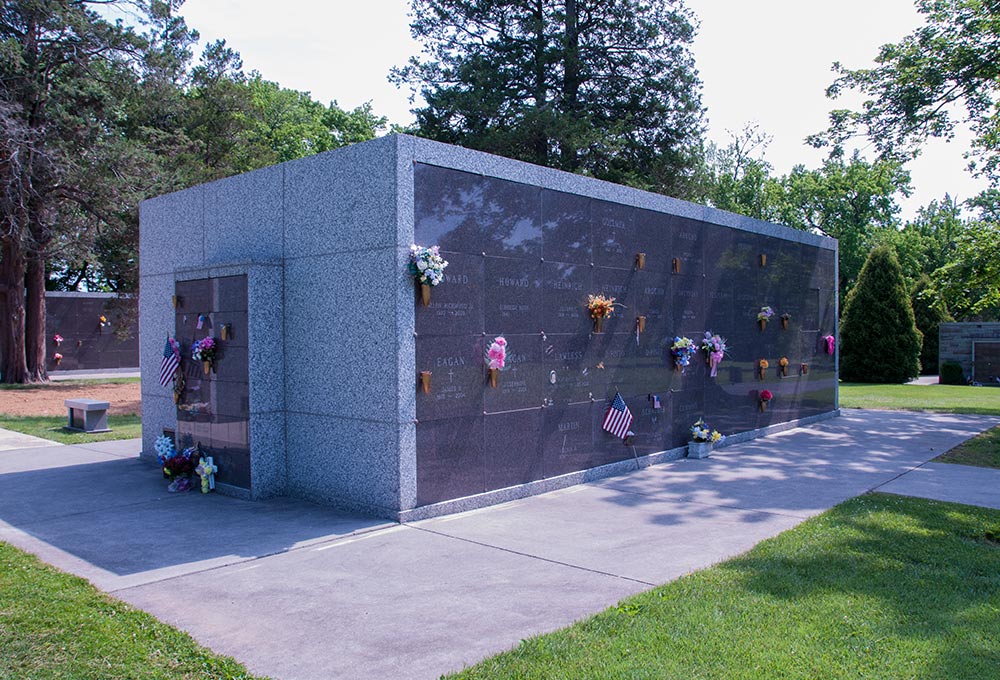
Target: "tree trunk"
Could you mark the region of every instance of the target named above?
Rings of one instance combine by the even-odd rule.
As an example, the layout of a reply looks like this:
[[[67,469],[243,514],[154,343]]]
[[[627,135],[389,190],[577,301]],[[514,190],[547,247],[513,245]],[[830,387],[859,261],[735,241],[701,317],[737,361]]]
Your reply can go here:
[[[534,41],[533,67],[534,73],[534,94],[536,113],[535,128],[532,143],[534,157],[533,162],[540,165],[548,165],[549,137],[547,129],[549,116],[548,107],[548,92],[546,54],[547,49],[545,16],[544,12],[545,6],[543,0],[535,0],[533,14],[535,33],[533,37]]]
[[[578,12],[576,0],[566,0],[565,5],[564,75],[562,98],[562,114],[575,119],[579,114],[580,63],[579,44]],[[560,153],[561,165],[563,170],[573,172],[578,169],[577,149],[573,141],[573,134],[563,135]]]
[[[46,312],[45,289],[45,265],[43,255],[35,253],[27,258],[26,275],[25,350],[29,382],[48,382],[46,363]]]
[[[15,238],[5,237],[0,244],[0,290],[4,293],[0,307],[0,381],[7,383],[24,383],[28,381],[28,374],[25,356],[25,261],[19,243]]]

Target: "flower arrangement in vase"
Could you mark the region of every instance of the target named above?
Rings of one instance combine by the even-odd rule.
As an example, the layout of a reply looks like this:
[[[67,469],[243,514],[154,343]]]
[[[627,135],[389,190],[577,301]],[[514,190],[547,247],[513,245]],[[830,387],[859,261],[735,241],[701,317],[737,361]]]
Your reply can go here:
[[[425,247],[412,244],[410,250],[409,272],[420,286],[422,303],[426,308],[430,303],[430,288],[438,285],[443,281],[443,272],[449,263],[441,257],[438,246]]]
[[[787,377],[788,373],[788,369],[789,361],[786,357],[781,357],[779,361],[779,365],[781,370],[782,377]]]
[[[763,306],[757,316],[757,320],[761,331],[765,330],[769,319],[774,315],[773,309],[769,306]]]
[[[497,388],[498,375],[500,371],[504,370],[505,366],[507,342],[503,336],[497,336],[486,351],[486,359],[488,363],[489,377],[490,387]]]
[[[64,340],[64,339],[60,334],[56,333],[57,334],[54,334],[52,339],[54,343],[58,348]]]
[[[207,375],[209,371],[214,369],[214,363],[216,358],[217,346],[215,339],[209,336],[199,340],[195,341],[192,346],[192,351],[191,355],[193,360],[202,362],[204,373]]]
[[[691,440],[688,445],[688,458],[708,458],[714,446],[714,445],[724,440],[724,436],[716,430],[711,429],[701,417],[690,427]]]
[[[710,369],[710,377],[717,377],[717,370],[723,359],[727,350],[726,340],[717,334],[713,334],[710,330],[705,332],[702,344],[702,349],[707,353],[707,359]]]
[[[58,352],[56,352],[53,356],[53,360],[56,366],[60,365],[61,362],[63,358],[62,354]]]
[[[683,368],[689,365],[691,359],[698,349],[693,340],[687,337],[675,336],[670,349],[674,362],[675,371],[681,372]]]
[[[759,407],[761,412],[765,412],[767,408],[767,404],[773,399],[773,393],[769,390],[765,389],[760,391],[759,396]]]
[[[173,440],[166,435],[162,435],[156,440],[154,445],[164,478],[172,481],[167,490],[173,492],[187,491],[192,488],[190,476],[195,471],[202,457],[197,447],[189,447],[179,452],[175,449]]]
[[[769,362],[765,359],[760,359],[758,363],[758,371],[760,379],[762,380],[766,379],[766,372],[769,367]]]
[[[780,318],[782,330],[787,330],[789,326],[789,323],[792,317],[792,315],[786,312],[781,315]]]
[[[615,302],[616,298],[601,294],[597,295],[589,295],[587,306],[591,317],[595,323],[595,333],[603,333],[603,323],[604,319],[612,316],[614,312],[614,307],[619,306]]]

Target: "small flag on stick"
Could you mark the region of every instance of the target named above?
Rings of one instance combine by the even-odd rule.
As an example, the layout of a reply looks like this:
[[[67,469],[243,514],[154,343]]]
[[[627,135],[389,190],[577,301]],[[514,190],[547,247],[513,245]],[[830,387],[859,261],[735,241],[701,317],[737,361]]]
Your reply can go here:
[[[616,392],[614,399],[607,411],[603,423],[602,428],[615,436],[624,440],[631,434],[630,427],[633,421],[633,417],[620,393]]]
[[[162,357],[160,369],[159,380],[160,386],[166,386],[173,378],[180,364],[180,349],[179,344],[168,335]]]

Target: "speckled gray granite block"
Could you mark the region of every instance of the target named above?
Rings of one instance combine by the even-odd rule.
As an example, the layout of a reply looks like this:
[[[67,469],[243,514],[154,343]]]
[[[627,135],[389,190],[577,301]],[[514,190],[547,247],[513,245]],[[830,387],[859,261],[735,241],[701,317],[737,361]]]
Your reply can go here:
[[[209,265],[232,262],[267,259],[281,260],[283,253],[282,200],[284,165],[279,165],[210,183],[204,186],[205,216],[205,247],[204,264]]]
[[[398,438],[398,425],[320,415],[289,412],[286,417],[286,441],[288,456],[287,487],[290,495],[389,518],[395,518],[399,501],[399,469],[396,445]]]
[[[142,450],[140,455],[143,460],[156,461],[156,452],[154,446],[155,441],[162,433],[164,428],[175,430],[176,426],[176,409],[171,392],[167,396],[148,394],[144,394],[142,398]]]
[[[386,137],[285,164],[285,189],[284,212],[286,258],[309,257],[395,246],[397,242],[395,189],[397,176],[396,141],[393,137]]]
[[[396,296],[387,294],[386,282],[400,280],[397,249],[393,248],[359,252],[347,255],[298,258],[287,261],[285,271],[285,367],[287,391],[286,407],[289,411],[350,417],[362,409],[369,420],[395,423],[397,419],[398,361],[396,326]]]
[[[251,497],[256,500],[285,494],[287,486],[287,462],[285,444],[285,414],[282,410],[270,413],[252,413],[250,420],[251,463],[252,484]]]
[[[180,267],[195,267],[204,265],[205,230],[204,225],[204,206],[205,186],[198,186],[192,188],[143,201],[140,205],[139,256],[140,276],[171,273]]]
[[[285,407],[285,361],[283,303],[283,268],[276,266],[253,266],[248,269],[248,319],[250,384],[250,411],[252,415],[261,412],[283,412]]]

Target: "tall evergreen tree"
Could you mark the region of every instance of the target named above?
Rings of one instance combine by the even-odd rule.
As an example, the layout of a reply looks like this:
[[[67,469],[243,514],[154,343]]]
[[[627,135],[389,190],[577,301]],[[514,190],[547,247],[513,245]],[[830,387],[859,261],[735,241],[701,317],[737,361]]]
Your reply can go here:
[[[880,246],[872,251],[862,267],[855,286],[847,296],[841,328],[840,371],[841,378],[848,381],[872,383],[903,383],[919,374],[920,334],[916,326],[909,295],[900,265],[893,250],[887,246]]]
[[[944,303],[937,292],[933,289],[930,277],[924,273],[919,279],[913,289],[911,300],[916,326],[922,335],[922,347],[920,355],[921,370],[922,374],[937,374],[939,358],[939,327],[941,323],[952,320]]]
[[[699,79],[690,49],[695,32],[693,16],[680,0],[411,0],[413,36],[424,44],[424,58],[413,57],[406,67],[394,69],[390,77],[397,84],[409,84],[427,104],[415,110],[419,134],[438,140],[670,194],[685,196],[701,144],[703,121]]]

